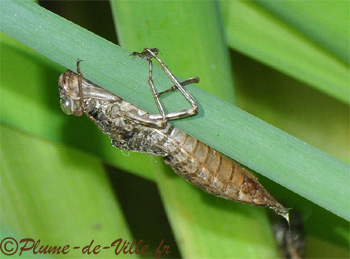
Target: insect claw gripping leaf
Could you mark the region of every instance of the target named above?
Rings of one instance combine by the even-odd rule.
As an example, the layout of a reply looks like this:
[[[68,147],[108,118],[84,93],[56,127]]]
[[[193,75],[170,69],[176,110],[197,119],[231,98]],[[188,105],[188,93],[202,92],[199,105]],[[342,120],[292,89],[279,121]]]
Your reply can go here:
[[[198,106],[189,92],[183,88],[186,84],[199,82],[199,78],[195,77],[179,82],[162,61],[157,56],[159,50],[146,48],[140,53],[134,51],[131,55],[143,58],[149,62],[149,84],[159,110],[159,114],[150,114],[84,78],[79,68],[79,59],[77,63],[78,74],[68,70],[59,77],[59,89],[62,109],[65,113],[80,116],[85,113],[97,126],[100,130],[111,138],[113,146],[130,151],[141,152],[163,157],[166,163],[171,166],[174,171],[192,184],[209,193],[223,198],[258,206],[268,207],[283,217],[289,222],[288,210],[272,197],[253,174],[239,163],[227,157],[210,147],[167,123],[166,121],[191,116],[197,113]],[[178,90],[191,105],[189,108],[173,112],[165,113],[159,96],[167,92]],[[156,60],[174,85],[169,89],[157,94],[152,77],[153,66],[152,59]]]

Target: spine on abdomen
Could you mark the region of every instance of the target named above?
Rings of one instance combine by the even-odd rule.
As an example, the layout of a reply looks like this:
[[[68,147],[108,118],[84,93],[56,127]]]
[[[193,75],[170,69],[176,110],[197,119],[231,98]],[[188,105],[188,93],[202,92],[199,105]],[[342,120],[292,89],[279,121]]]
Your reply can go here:
[[[165,162],[169,164],[174,170],[178,174],[194,185],[202,189],[207,192],[226,199],[235,200],[239,202],[251,204],[257,206],[263,206],[271,208],[284,217],[288,216],[288,209],[286,209],[269,194],[254,175],[247,169],[242,167],[239,163],[227,157],[210,147],[194,138],[179,130],[174,128],[169,136],[175,143],[176,147],[170,155],[165,158]]]

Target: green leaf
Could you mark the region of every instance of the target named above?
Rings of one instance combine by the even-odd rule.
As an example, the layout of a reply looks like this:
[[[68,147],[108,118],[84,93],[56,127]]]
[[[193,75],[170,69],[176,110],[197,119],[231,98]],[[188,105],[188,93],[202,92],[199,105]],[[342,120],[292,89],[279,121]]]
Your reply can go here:
[[[349,17],[350,5],[345,1],[337,1],[333,2],[325,1],[314,1],[310,2],[300,1],[285,1],[283,4],[278,1],[256,1],[257,4],[263,7],[293,27],[340,59],[349,65],[350,59],[349,47],[350,41],[349,34],[350,32],[349,23]]]
[[[332,2],[332,11],[329,15],[329,9],[324,9],[326,4],[319,5],[318,2],[311,3],[299,1],[283,1],[284,13],[278,13],[281,17],[298,15],[298,17],[307,12],[307,20],[299,19],[293,20],[300,26],[294,27],[290,26],[258,5],[269,6],[277,12],[277,6],[282,4],[278,1],[257,1],[259,5],[251,1],[221,1],[225,29],[229,46],[251,57],[309,85],[347,104],[350,104],[349,67],[343,60],[348,60],[349,56],[348,44],[349,40],[349,29],[347,25],[349,6],[341,3],[341,1]],[[316,14],[315,6],[318,6],[317,10],[323,10],[325,19],[338,20],[338,13],[341,13],[339,23],[344,19],[345,23],[336,30],[337,25],[328,25],[322,20],[314,18],[314,23],[309,22]],[[336,37],[330,37],[319,45],[312,40],[321,36],[327,38],[325,31]],[[322,46],[327,46],[331,48],[333,53],[326,52]],[[304,9],[306,5],[311,5],[310,9],[312,14]],[[337,57],[340,50],[343,61]],[[314,35],[309,36],[312,29]],[[302,23],[304,29],[300,29]],[[329,45],[331,41],[336,43]],[[338,48],[339,44],[343,47]],[[293,5],[292,9],[288,8]]]
[[[107,246],[120,237],[128,240],[132,240],[130,233],[122,212],[115,198],[101,161],[91,156],[59,144],[53,144],[1,124],[0,136],[1,144],[0,150],[1,168],[1,226],[9,227],[17,233],[12,236],[19,242],[23,238],[31,238],[43,245],[61,246],[70,245],[69,255],[77,258],[86,257],[80,250],[73,250],[72,246],[81,246],[81,249],[93,240],[95,245]],[[116,256],[112,251],[104,250],[100,253],[104,258]],[[27,254],[33,252],[28,250]]]
[[[121,46],[130,51],[140,51],[145,47],[156,47],[161,50],[159,57],[166,60],[166,64],[172,71],[176,71],[176,76],[184,78],[199,76],[201,81],[198,87],[232,104],[234,103],[234,93],[229,54],[227,49],[222,27],[220,13],[217,5],[214,1],[209,1],[200,5],[196,2],[192,1],[172,3],[161,3],[158,1],[148,1],[141,5],[135,2],[127,1],[111,1],[119,40]],[[152,16],[148,15],[152,12]],[[180,41],[181,46],[178,45]]]
[[[348,201],[349,193],[348,182],[349,178],[348,165],[267,124],[252,116],[198,89],[189,87],[191,92],[200,105],[200,111],[197,116],[175,122],[174,125],[236,160],[294,191],[321,206],[346,219],[350,218],[350,210]],[[74,69],[76,56],[82,58],[85,62],[82,68],[86,77],[91,80],[131,102],[148,111],[156,111],[155,107],[151,107],[153,103],[145,78],[147,74],[147,63],[136,58],[130,58],[127,52],[81,28],[31,3],[23,1],[7,1],[2,4],[3,14],[1,18],[1,30],[35,49],[64,66]],[[159,68],[155,70],[156,85],[166,85],[168,81]],[[176,109],[180,104],[179,99],[174,97],[168,99],[169,109]],[[199,127],[206,131],[198,131]]]
[[[229,57],[222,32],[222,26],[219,12],[215,2],[209,1],[200,3],[191,1],[168,2],[148,1],[141,5],[137,2],[127,1],[111,1],[119,39],[122,47],[131,50],[141,50],[144,46],[160,48],[160,56],[168,67],[178,75],[187,77],[200,76],[201,80],[199,87],[221,98],[233,103],[233,87],[229,62]],[[263,210],[249,206],[242,205],[220,199],[204,193],[185,182],[180,177],[174,176],[173,171],[161,163],[154,165],[155,177],[175,236],[183,256],[188,258],[201,257],[213,258],[218,257],[276,257],[277,255],[267,218]]]

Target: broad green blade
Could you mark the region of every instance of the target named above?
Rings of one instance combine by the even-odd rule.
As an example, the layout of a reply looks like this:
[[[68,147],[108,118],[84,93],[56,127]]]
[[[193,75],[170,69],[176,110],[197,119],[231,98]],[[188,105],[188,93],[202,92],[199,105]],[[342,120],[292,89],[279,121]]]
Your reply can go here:
[[[13,238],[19,239],[26,237],[36,240],[40,240],[41,245],[63,246],[70,245],[69,256],[77,258],[87,257],[80,251],[94,240],[94,245],[110,246],[113,241],[119,238],[132,240],[125,219],[112,190],[101,161],[91,156],[59,144],[54,144],[35,137],[1,124],[1,144],[0,148],[1,170],[1,226],[12,229],[18,234]],[[101,250],[100,255],[104,258],[116,257],[111,248],[110,250]],[[73,246],[81,246],[80,250],[74,250]]]
[[[199,87],[227,101],[233,102],[233,88],[227,51],[224,39],[222,35],[222,27],[217,7],[214,1],[200,2],[171,2],[148,1],[139,6],[139,2],[122,1],[111,1],[112,5],[119,41],[125,49],[141,51],[145,46],[160,48],[160,58],[164,58],[166,65],[177,75],[184,77],[200,76],[201,80]],[[223,258],[230,257],[241,258],[245,257],[256,258],[263,256],[268,258],[277,256],[269,225],[263,209],[242,205],[211,196],[195,188],[179,177],[168,167],[158,162],[155,166],[155,175],[164,204],[180,249],[185,258]]]
[[[131,52],[134,51],[141,51],[146,47],[152,48],[157,47],[160,51],[159,56],[173,72],[177,76],[182,79],[191,77],[199,76],[201,80],[198,87],[230,103],[234,104],[234,94],[229,55],[226,44],[221,23],[221,19],[217,4],[213,1],[207,1],[205,4],[194,1],[172,2],[162,3],[158,1],[145,1],[141,6],[139,3],[131,1],[111,1],[120,45]]]
[[[194,87],[189,87],[190,91],[195,97],[201,107],[198,116],[174,122],[174,125],[231,157],[321,206],[346,219],[350,220],[350,206],[348,199],[350,192],[348,187],[349,177],[349,166],[338,160],[281,131],[262,121]],[[83,71],[87,78],[91,80],[131,102],[148,111],[156,112],[147,84],[147,62],[136,58],[129,57],[129,53],[81,28],[29,2],[23,1],[6,1],[2,3],[1,30],[39,51],[50,58],[69,68],[74,69],[76,56],[84,59]],[[168,109],[176,109],[187,103],[174,96],[167,99]],[[170,83],[160,69],[155,69],[156,85],[165,86]],[[197,131],[204,128],[206,131]]]
[[[272,13],[287,23],[324,48],[349,65],[350,61],[350,50],[349,52],[350,39],[349,35],[350,33],[349,18],[350,6],[347,1],[324,1],[317,0],[313,1],[284,1],[283,3],[279,1],[256,1],[256,3]]]
[[[252,1],[220,1],[228,44],[232,48],[276,69],[313,87],[347,104],[350,104],[350,79],[349,66],[337,57],[323,49],[322,45],[315,43],[306,32],[302,33],[296,28],[287,24]],[[336,31],[337,35],[341,34],[341,38],[331,38],[327,41],[337,41],[336,45],[342,45],[342,52],[346,52],[349,57],[349,51],[347,42],[349,42],[349,26],[343,25],[341,29]],[[332,15],[338,18],[336,12],[342,12],[341,19],[349,21],[349,6],[343,10],[341,1],[332,2],[336,11]],[[328,28],[331,27],[326,25],[318,27],[319,33],[326,35],[333,32]],[[281,5],[280,1],[259,1],[257,2],[267,6],[269,2],[273,5],[277,2]],[[309,2],[297,1],[287,1],[288,5],[298,5],[298,2],[302,2],[300,6]],[[307,21],[298,19],[299,23],[307,23]],[[293,13],[289,8],[286,12]],[[313,7],[318,2],[313,1]],[[286,1],[282,1],[284,6]],[[341,39],[348,39],[344,41]]]

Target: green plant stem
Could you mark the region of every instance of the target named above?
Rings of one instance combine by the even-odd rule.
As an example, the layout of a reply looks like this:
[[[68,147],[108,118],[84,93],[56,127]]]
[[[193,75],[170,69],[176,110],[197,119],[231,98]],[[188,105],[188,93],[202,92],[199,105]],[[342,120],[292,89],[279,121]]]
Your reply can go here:
[[[156,47],[160,49],[159,57],[164,59],[166,64],[176,75],[199,76],[201,81],[197,86],[218,97],[232,103],[234,98],[233,87],[229,57],[225,40],[222,33],[222,27],[219,10],[215,1],[207,1],[203,2],[189,1],[162,2],[149,0],[141,4],[131,1],[111,1],[119,42],[121,46],[132,51],[141,49],[145,46]],[[254,257],[258,254],[265,257],[273,257],[277,256],[267,217],[263,209],[250,206],[245,206],[209,195],[185,182],[182,178],[175,176],[173,171],[168,167],[152,158],[154,162],[154,173],[158,188],[175,236],[183,257],[189,258],[240,257]],[[248,231],[255,238],[247,238]],[[254,246],[256,254],[252,252]],[[259,243],[259,248],[255,245]]]

